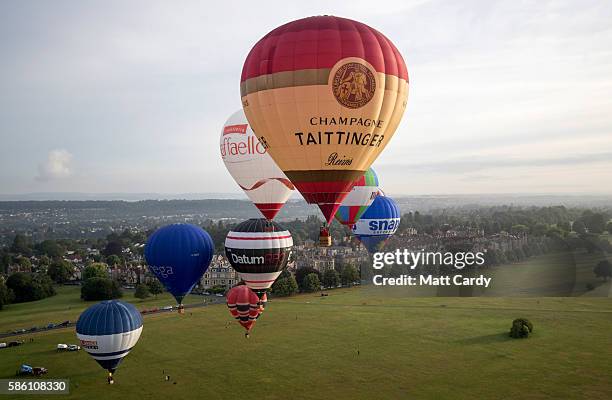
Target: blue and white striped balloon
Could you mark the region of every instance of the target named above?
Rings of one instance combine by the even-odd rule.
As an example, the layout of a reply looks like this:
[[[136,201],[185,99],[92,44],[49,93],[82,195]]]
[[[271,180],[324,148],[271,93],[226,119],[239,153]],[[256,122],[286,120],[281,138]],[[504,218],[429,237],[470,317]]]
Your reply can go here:
[[[112,375],[124,357],[129,353],[139,340],[143,327],[142,317],[139,311],[131,304],[115,300],[101,302],[91,306],[80,315],[76,327],[77,338],[79,339],[81,348],[87,352],[105,369],[109,371],[109,383],[112,383]]]

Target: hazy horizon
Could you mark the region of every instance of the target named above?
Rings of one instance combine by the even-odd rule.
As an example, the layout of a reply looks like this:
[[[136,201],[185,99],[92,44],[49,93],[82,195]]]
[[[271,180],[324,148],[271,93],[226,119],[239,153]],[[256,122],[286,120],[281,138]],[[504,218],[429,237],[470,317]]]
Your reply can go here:
[[[227,117],[240,107],[239,80],[243,61],[255,41],[284,22],[312,15],[331,14],[359,20],[383,32],[395,43],[407,63],[410,79],[410,92],[406,114],[389,146],[374,164],[384,191],[392,195],[512,193],[612,193],[612,26],[612,3],[595,1],[511,2],[396,1],[332,3],[317,0],[303,3],[215,3],[214,13],[205,2],[187,1],[177,4],[159,1],[105,2],[1,2],[0,13],[4,17],[0,32],[0,85],[3,93],[0,111],[0,194],[71,192],[94,193],[241,193],[219,157],[218,134]]]

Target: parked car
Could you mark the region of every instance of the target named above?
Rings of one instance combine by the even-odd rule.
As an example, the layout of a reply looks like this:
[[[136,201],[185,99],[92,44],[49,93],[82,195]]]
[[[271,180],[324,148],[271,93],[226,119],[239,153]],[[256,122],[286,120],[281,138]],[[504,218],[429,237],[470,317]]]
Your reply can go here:
[[[81,349],[80,346],[72,344],[71,344],[67,346],[67,350],[70,351],[79,351]]]
[[[31,375],[38,376],[46,374],[48,371],[46,368],[42,367],[33,367],[29,365],[25,364],[22,364],[19,370],[16,375]]]
[[[214,295],[218,297],[223,297],[224,295],[222,293],[218,293],[216,294]]]
[[[66,344],[57,344],[56,350],[59,351],[64,351],[68,349],[68,345]]]
[[[28,329],[30,330],[27,331],[33,332],[38,330],[38,327],[35,326]]]
[[[7,347],[7,343],[0,343],[0,348],[6,348]]]
[[[161,309],[163,310],[168,311],[173,309],[173,306],[166,306]]]
[[[52,329],[55,328],[56,325],[53,323],[49,323],[46,328],[48,329]]]
[[[70,323],[70,321],[68,320],[66,320],[56,326],[60,326],[64,327],[69,325]]]
[[[7,347],[14,347],[22,345],[25,342],[22,340],[17,340],[19,341],[14,341],[8,342]]]
[[[17,329],[19,330],[15,330],[11,333],[16,334],[24,333],[27,331],[24,329]]]

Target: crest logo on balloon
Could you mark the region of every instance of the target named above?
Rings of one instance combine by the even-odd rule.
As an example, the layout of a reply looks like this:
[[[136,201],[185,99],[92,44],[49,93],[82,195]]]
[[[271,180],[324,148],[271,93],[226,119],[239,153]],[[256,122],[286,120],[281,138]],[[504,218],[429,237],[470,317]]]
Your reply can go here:
[[[354,109],[362,107],[372,99],[376,89],[376,81],[374,75],[371,70],[361,63],[354,62],[350,62],[341,66],[336,72],[333,78],[332,83],[333,94],[338,102],[342,105],[348,108]]]

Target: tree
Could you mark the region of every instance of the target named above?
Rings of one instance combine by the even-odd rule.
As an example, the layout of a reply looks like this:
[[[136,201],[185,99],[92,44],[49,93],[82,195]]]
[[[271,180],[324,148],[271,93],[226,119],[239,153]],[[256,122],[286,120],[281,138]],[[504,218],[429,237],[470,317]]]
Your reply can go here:
[[[312,292],[319,291],[321,286],[318,274],[314,273],[307,274],[304,278],[302,286],[302,290],[306,292]]]
[[[102,252],[106,257],[113,255],[121,256],[122,255],[123,247],[120,241],[116,240],[112,241],[109,241]]]
[[[511,232],[515,234],[520,235],[526,234],[529,230],[529,229],[526,225],[520,224],[515,224],[517,225],[513,225],[511,229]]]
[[[612,221],[611,221],[606,224],[606,230],[608,233],[608,234],[612,235]]]
[[[18,262],[22,270],[29,271],[33,270],[32,269],[32,266],[31,262],[28,258],[24,257],[20,257],[18,260]]]
[[[140,284],[136,286],[136,289],[134,295],[136,298],[143,299],[150,297],[150,292],[148,286],[144,284]]]
[[[83,270],[82,276],[82,280],[85,281],[95,277],[102,278],[108,278],[108,268],[107,264],[101,263],[92,263]]]
[[[150,293],[154,295],[157,299],[157,295],[163,293],[164,289],[164,288],[160,281],[156,278],[151,280],[148,284],[148,288]]]
[[[547,232],[548,228],[548,227],[546,224],[542,223],[537,223],[533,226],[532,230],[532,234],[535,236],[542,236]]]
[[[122,292],[117,282],[108,278],[92,277],[87,279],[81,287],[81,298],[86,301],[96,301],[116,299],[122,297]]]
[[[527,319],[523,318],[519,318],[512,321],[512,326],[508,335],[513,338],[528,338],[529,334],[533,332],[533,324]]]
[[[606,229],[606,225],[607,219],[603,214],[599,213],[593,213],[588,210],[583,213],[583,215],[581,218],[585,225],[591,233],[601,234]]]
[[[330,288],[335,288],[339,285],[340,281],[340,274],[334,269],[329,269],[324,272],[322,281],[323,285],[324,286]]]
[[[343,268],[341,276],[341,281],[343,285],[351,286],[353,283],[359,279],[359,274],[355,267],[353,265],[349,264]]]
[[[47,266],[51,265],[51,259],[46,255],[42,255],[39,259],[39,265],[43,266]]]
[[[51,296],[55,294],[51,279],[46,275],[17,272],[9,276],[6,282],[6,286],[14,293],[14,303],[26,302],[38,300]]]
[[[595,266],[594,271],[595,276],[599,278],[600,277],[606,280],[611,277],[612,277],[612,265],[608,260],[605,260],[601,261]]]
[[[309,274],[313,273],[317,274],[317,277],[319,277],[319,271],[311,267],[301,267],[303,268],[298,268],[295,273],[295,279],[298,284],[301,291],[304,291],[303,282],[304,284],[304,278]]]
[[[298,292],[298,285],[294,277],[290,275],[285,277],[280,277],[276,280],[272,286],[272,292],[275,296],[279,297],[283,297],[290,296]]]
[[[28,238],[27,238],[22,234],[17,234],[14,238],[12,245],[11,244],[10,250],[12,253],[19,254],[26,256],[32,256],[32,251],[31,244]]]
[[[47,270],[47,273],[52,280],[58,284],[62,284],[66,282],[71,276],[74,270],[72,265],[68,262],[62,259],[59,259],[51,263]]]
[[[59,257],[63,255],[66,250],[61,246],[54,240],[45,240],[36,246],[37,250],[40,254],[45,255],[51,258],[55,258]]]
[[[565,232],[570,232],[571,230],[571,226],[569,222],[568,221],[565,221],[557,223],[557,227]]]
[[[577,233],[580,234],[584,234],[586,231],[586,227],[583,221],[579,220],[576,220],[572,225],[572,230]]]
[[[2,309],[4,305],[11,303],[13,299],[13,293],[6,285],[3,279],[1,277],[0,279],[0,310]]]
[[[118,255],[112,254],[106,258],[106,260],[107,264],[113,266],[121,264],[122,262],[121,258]]]
[[[12,263],[12,256],[5,249],[1,249],[0,260],[0,273],[8,273],[8,268]]]

